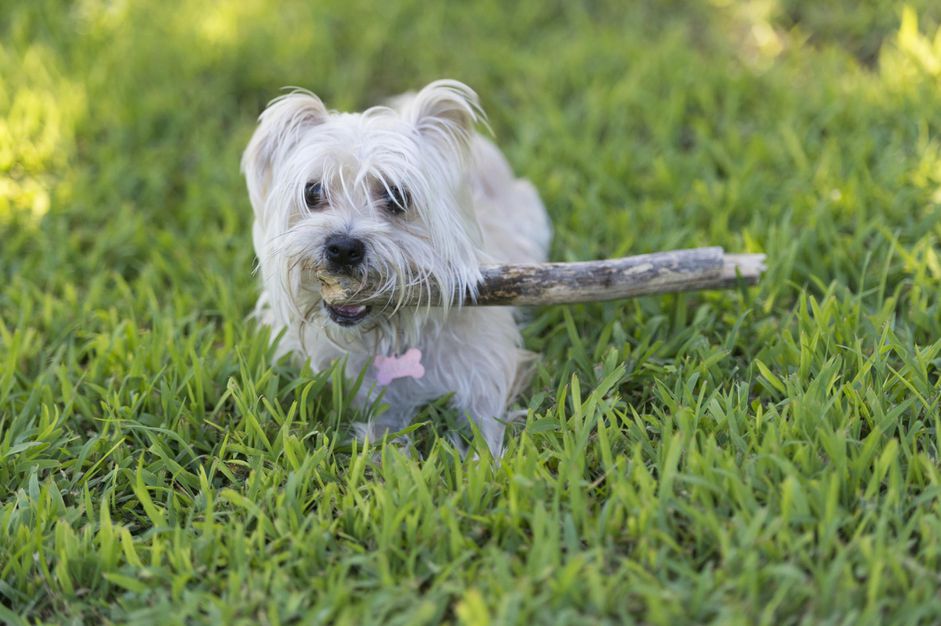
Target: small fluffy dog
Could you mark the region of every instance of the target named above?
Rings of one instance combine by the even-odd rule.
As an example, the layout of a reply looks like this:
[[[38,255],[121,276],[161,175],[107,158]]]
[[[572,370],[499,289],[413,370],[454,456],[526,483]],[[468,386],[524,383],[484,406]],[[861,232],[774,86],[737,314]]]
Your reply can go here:
[[[540,262],[546,260],[552,228],[538,193],[528,181],[517,179],[500,151],[474,129],[485,120],[475,92],[461,82],[439,79],[421,90],[359,113],[331,112],[315,94],[299,90],[274,100],[260,116],[258,126],[241,160],[254,213],[253,240],[264,286],[256,314],[281,337],[279,350],[310,359],[313,369],[323,369],[336,359],[344,359],[349,377],[368,369],[359,401],[367,404],[381,391],[388,409],[357,429],[361,437],[375,441],[406,426],[420,406],[450,392],[454,408],[475,423],[495,458],[502,454],[506,407],[529,360],[511,308],[463,306],[463,293],[473,298],[482,264]],[[329,306],[322,300],[317,275],[377,276],[390,298],[389,307]],[[395,291],[415,285],[433,285],[443,294],[456,294],[442,306],[410,308],[395,306]]]

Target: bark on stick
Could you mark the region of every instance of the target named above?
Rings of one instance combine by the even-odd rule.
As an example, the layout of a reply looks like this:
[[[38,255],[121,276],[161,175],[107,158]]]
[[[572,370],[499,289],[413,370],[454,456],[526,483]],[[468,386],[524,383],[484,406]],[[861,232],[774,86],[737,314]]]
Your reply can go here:
[[[764,269],[764,254],[725,254],[720,246],[662,252],[599,261],[484,266],[476,298],[464,297],[464,305],[496,305],[537,306],[614,300],[640,296],[688,291],[732,288],[741,284],[754,285]],[[388,296],[374,297],[375,289],[367,280],[321,275],[322,295],[329,304],[364,304],[376,306],[428,306],[430,297],[432,306],[441,305],[441,294],[425,285],[419,285],[404,294],[396,294],[391,303]]]

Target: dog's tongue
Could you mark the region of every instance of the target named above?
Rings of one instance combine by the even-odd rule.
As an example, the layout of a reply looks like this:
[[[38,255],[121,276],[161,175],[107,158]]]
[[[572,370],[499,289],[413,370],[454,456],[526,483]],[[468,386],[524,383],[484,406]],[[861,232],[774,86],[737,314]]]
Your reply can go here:
[[[366,309],[366,305],[337,305],[332,308],[342,315],[351,316],[356,316],[362,313]]]

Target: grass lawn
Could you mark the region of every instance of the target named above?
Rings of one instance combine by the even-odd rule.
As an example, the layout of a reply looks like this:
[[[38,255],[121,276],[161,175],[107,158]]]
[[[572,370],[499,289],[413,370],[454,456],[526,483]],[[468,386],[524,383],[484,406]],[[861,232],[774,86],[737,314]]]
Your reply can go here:
[[[0,621],[12,624],[685,624],[930,624],[941,618],[941,4],[923,0],[904,10],[888,0],[819,2],[812,0],[423,2],[206,0],[179,2],[5,0],[0,7]],[[257,295],[248,200],[237,164],[260,109],[286,85],[309,86],[335,108],[358,108],[440,77],[455,77],[478,89],[497,139],[518,172],[536,183],[556,224],[553,259],[577,260],[704,245],[769,254],[769,270],[758,288],[536,310],[525,335],[528,347],[544,355],[501,465],[462,459],[441,435],[451,416],[444,400],[423,410],[415,424],[419,460],[393,447],[364,451],[350,440],[352,380],[272,360],[266,333],[246,319]]]

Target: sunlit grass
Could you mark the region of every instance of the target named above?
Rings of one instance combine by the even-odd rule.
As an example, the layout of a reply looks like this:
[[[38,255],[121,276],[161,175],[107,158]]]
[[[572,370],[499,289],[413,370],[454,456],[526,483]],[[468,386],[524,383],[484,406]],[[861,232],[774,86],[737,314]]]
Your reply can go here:
[[[654,2],[378,3],[371,1],[158,3],[27,0],[0,7],[0,621],[19,623],[659,624],[934,623],[941,621],[941,476],[938,437],[941,415],[941,36],[937,3],[920,2],[906,12],[886,2]],[[769,270],[759,288],[537,310],[526,332],[527,347],[544,354],[501,465],[462,459],[441,435],[455,417],[442,400],[416,419],[414,456],[391,446],[364,450],[349,437],[355,381],[273,360],[266,333],[247,320],[257,292],[248,204],[237,162],[260,108],[285,85],[309,86],[334,107],[360,107],[444,75],[464,80],[479,90],[497,139],[517,170],[537,185],[555,222],[554,259],[576,260],[703,244],[769,254]]]
[[[33,221],[42,217],[50,208],[52,186],[57,175],[61,176],[74,151],[74,127],[84,111],[84,93],[81,87],[64,76],[54,52],[42,44],[30,45],[18,54],[0,45],[0,67],[5,68],[0,78],[0,223],[8,221],[16,214],[24,214]]]

